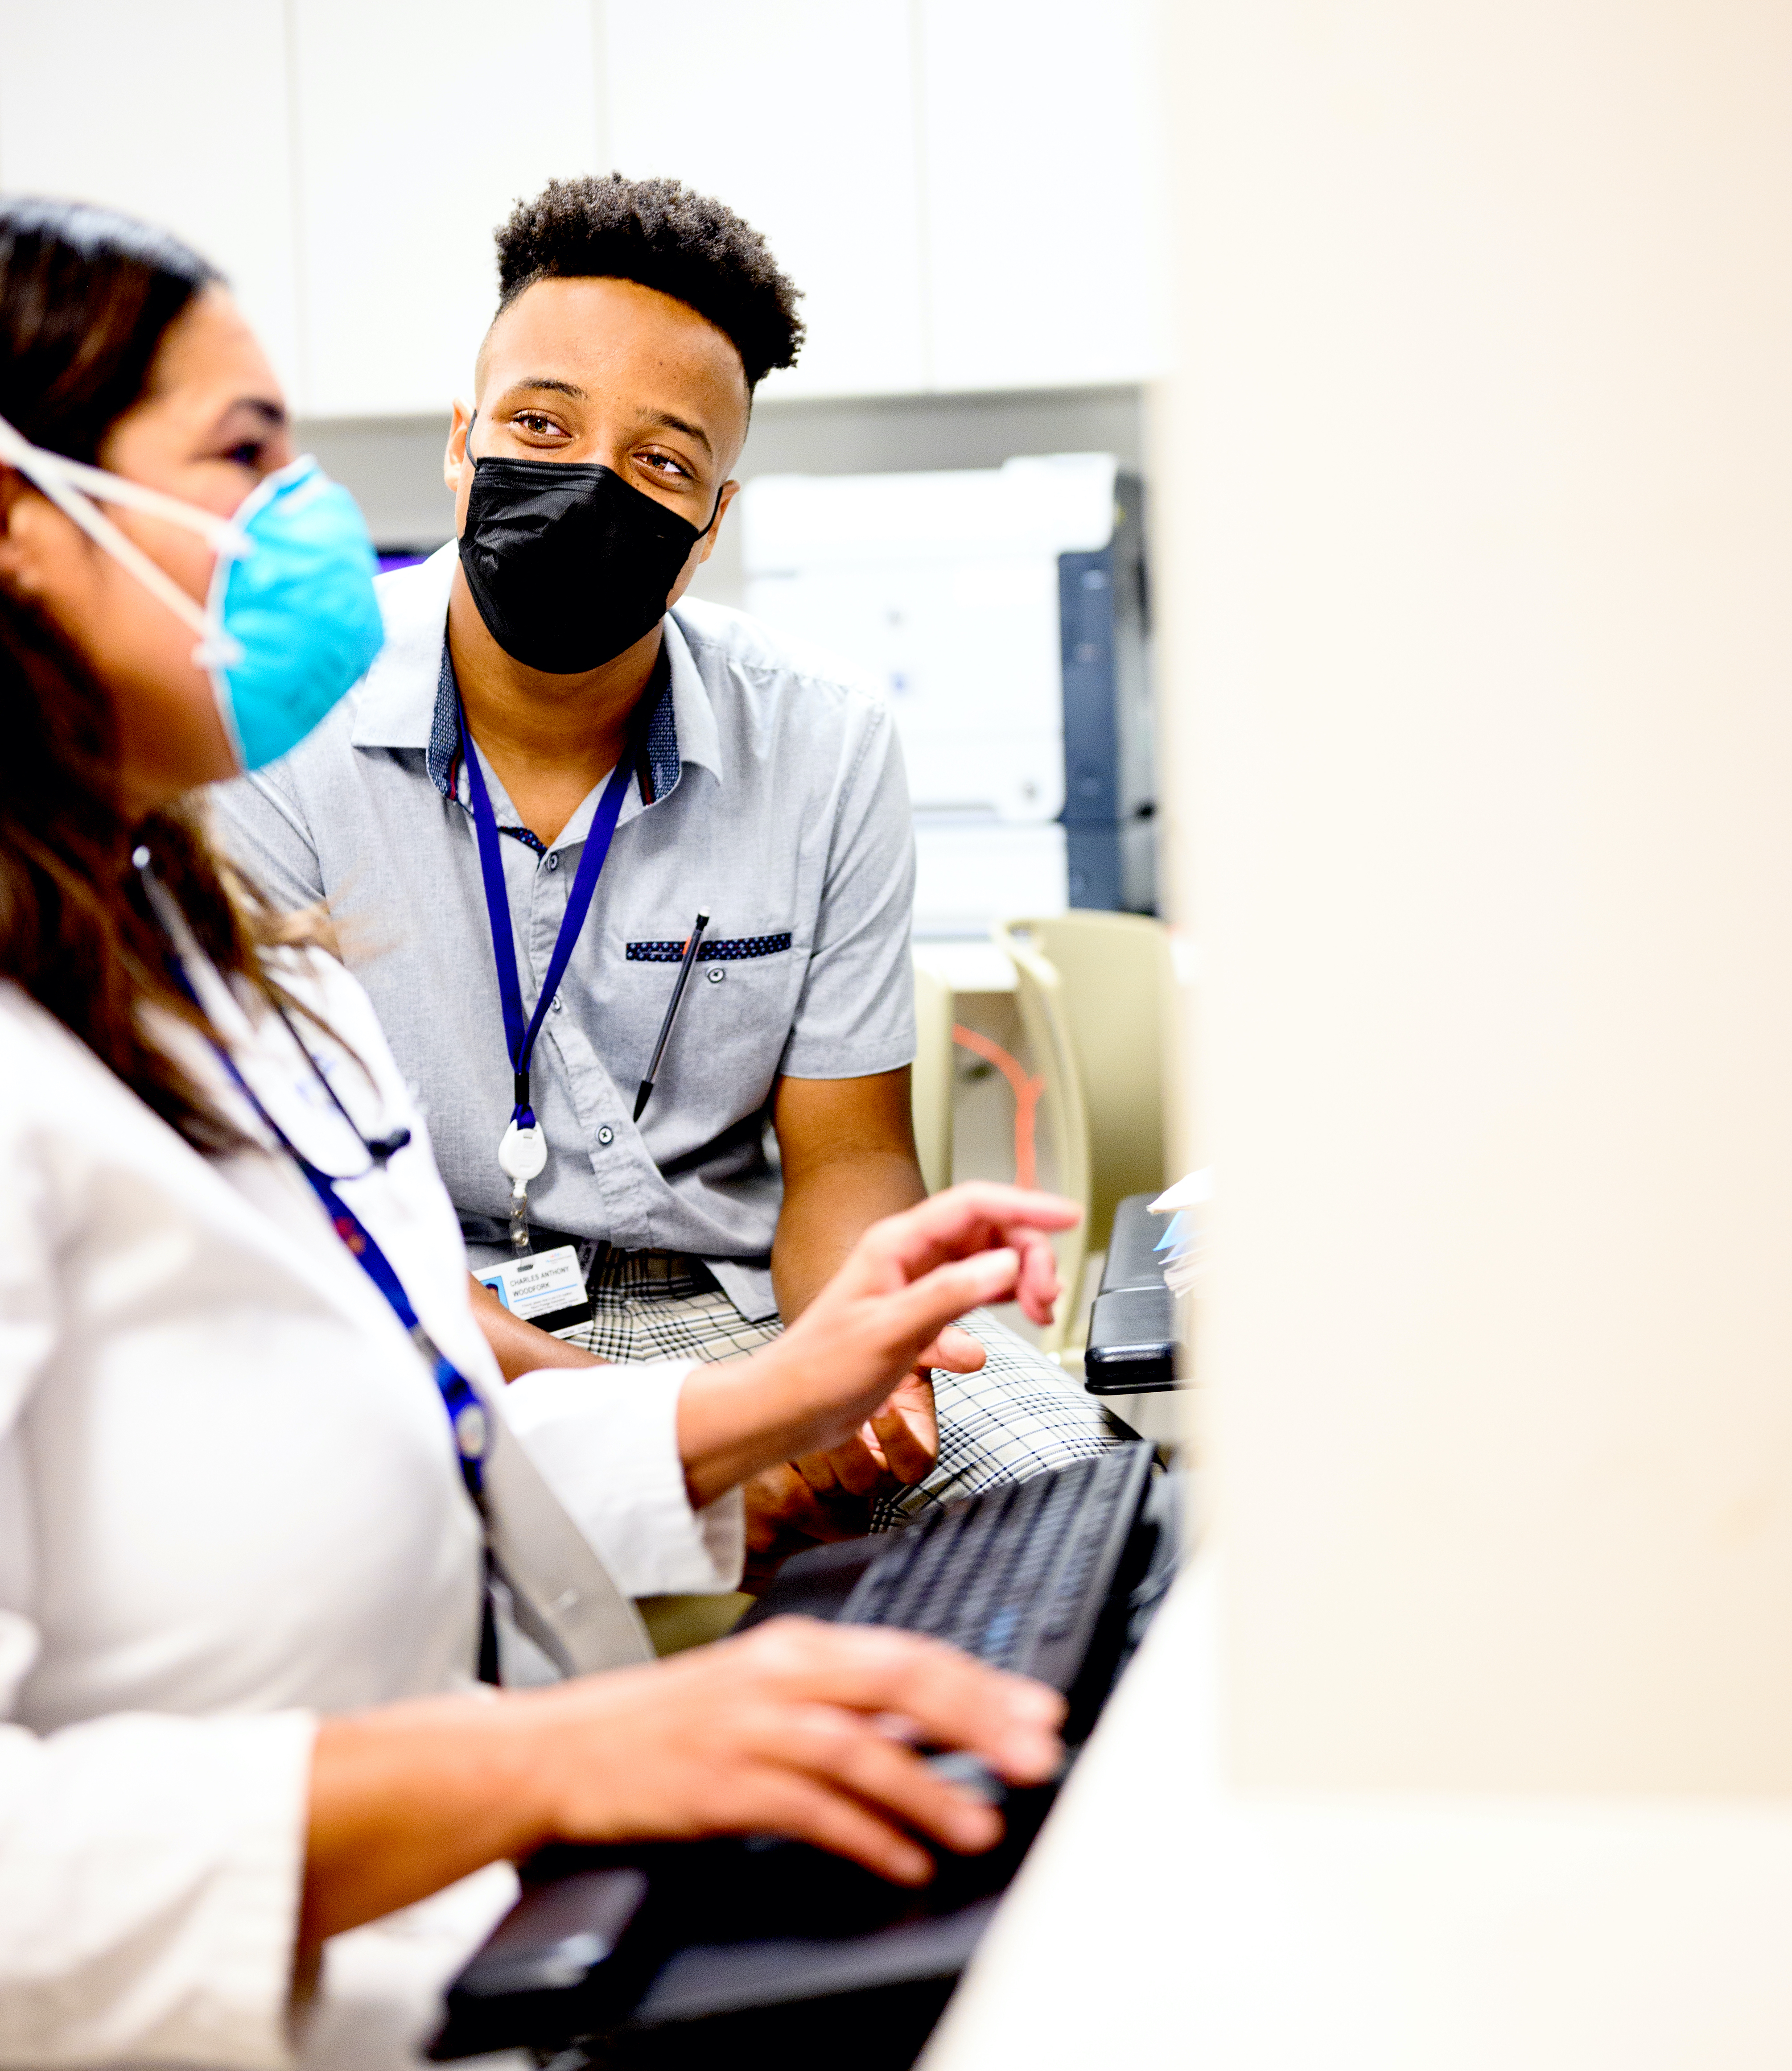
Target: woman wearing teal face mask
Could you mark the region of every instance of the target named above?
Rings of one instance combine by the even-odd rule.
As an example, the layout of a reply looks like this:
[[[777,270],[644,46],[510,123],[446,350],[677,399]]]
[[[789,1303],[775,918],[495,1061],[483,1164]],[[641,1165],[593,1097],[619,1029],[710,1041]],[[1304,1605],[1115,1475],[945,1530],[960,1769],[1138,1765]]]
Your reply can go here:
[[[193,794],[290,746],[363,671],[379,639],[367,539],[346,498],[293,458],[277,384],[226,293],[200,260],[157,232],[91,209],[0,205],[0,2061],[281,2061],[292,1985],[322,1942],[547,1841],[782,1829],[905,1880],[926,1874],[916,1832],[956,1847],[988,1846],[996,1815],[927,1770],[880,1724],[891,1712],[1024,1780],[1055,1761],[1056,1697],[904,1635],[779,1625],[670,1663],[646,1664],[630,1595],[732,1585],[741,1551],[734,1486],[763,1466],[838,1441],[874,1410],[951,1316],[994,1298],[1049,1314],[1053,1273],[1041,1233],[1071,1219],[1064,1205],[1001,1189],[961,1190],[879,1227],[778,1344],[734,1365],[646,1371],[626,1389],[548,1372],[502,1388],[470,1311],[459,1233],[415,1113],[359,988],[219,875]],[[524,1629],[571,1680],[477,1696],[487,1548]],[[473,1935],[503,1904],[502,1872],[468,1900]]]

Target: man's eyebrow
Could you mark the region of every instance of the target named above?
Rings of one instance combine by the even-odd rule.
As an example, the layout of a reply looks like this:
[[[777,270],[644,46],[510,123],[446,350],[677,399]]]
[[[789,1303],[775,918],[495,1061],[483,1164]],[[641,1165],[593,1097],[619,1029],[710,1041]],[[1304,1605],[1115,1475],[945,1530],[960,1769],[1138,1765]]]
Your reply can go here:
[[[658,425],[680,432],[700,444],[707,453],[714,454],[711,441],[702,428],[663,411],[645,412],[642,422],[649,424]]]
[[[564,395],[572,399],[582,401],[588,400],[586,392],[577,385],[563,379],[543,376],[528,378],[512,383],[505,392],[508,396],[523,392],[544,392]]]

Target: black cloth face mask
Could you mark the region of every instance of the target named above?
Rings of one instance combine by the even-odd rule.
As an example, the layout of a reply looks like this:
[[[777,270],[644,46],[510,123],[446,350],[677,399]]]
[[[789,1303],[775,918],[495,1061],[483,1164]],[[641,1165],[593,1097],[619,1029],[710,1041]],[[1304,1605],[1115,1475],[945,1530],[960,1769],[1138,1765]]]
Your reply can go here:
[[[476,460],[465,531],[458,543],[459,560],[481,617],[498,645],[515,660],[547,674],[576,674],[596,669],[640,640],[664,616],[670,589],[704,532],[602,465],[482,457]]]

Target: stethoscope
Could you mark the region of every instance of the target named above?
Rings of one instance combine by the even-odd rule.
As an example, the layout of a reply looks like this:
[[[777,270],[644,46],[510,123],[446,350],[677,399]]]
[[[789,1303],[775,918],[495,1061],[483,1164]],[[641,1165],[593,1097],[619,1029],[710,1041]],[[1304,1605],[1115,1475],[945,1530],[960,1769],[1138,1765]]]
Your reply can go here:
[[[392,1157],[412,1141],[412,1132],[408,1126],[398,1128],[383,1137],[368,1137],[347,1108],[316,1056],[305,1043],[285,1004],[276,997],[273,1002],[275,1010],[316,1081],[347,1125],[360,1142],[369,1161],[363,1171],[344,1175],[325,1174],[335,1184],[366,1178],[376,1171],[383,1171]]]
[[[412,1130],[404,1126],[383,1136],[369,1136],[346,1106],[318,1060],[304,1040],[288,1008],[277,995],[269,995],[272,1005],[317,1085],[362,1146],[369,1163],[361,1171],[345,1174],[326,1173],[302,1155],[247,1085],[222,1045],[211,1039],[228,1072],[284,1150],[331,1184],[351,1183],[385,1169],[393,1156],[412,1141]],[[174,977],[196,1007],[199,1004],[180,962],[191,937],[185,917],[155,875],[149,848],[139,845],[131,855],[148,903],[175,952]]]

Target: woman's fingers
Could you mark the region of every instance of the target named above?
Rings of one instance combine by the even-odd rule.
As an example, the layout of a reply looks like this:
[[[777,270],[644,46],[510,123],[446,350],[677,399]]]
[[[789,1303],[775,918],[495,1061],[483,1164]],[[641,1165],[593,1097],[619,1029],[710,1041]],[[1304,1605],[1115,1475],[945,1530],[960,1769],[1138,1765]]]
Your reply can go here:
[[[986,1362],[986,1351],[969,1331],[949,1324],[918,1355],[917,1364],[921,1368],[936,1368],[964,1375],[979,1371]]]
[[[903,1355],[904,1364],[918,1363],[921,1351],[938,1335],[943,1327],[974,1308],[1008,1299],[1014,1290],[1019,1262],[1015,1252],[1005,1248],[939,1265],[898,1290],[887,1293],[884,1297],[892,1355]]]
[[[984,1183],[970,1183],[931,1197],[913,1208],[878,1221],[863,1234],[833,1283],[856,1294],[885,1290],[898,1279],[912,1279],[949,1260],[964,1258],[991,1249],[1022,1245],[1039,1233],[1071,1228],[1081,1213],[1075,1204],[1056,1196]]]
[[[1019,1265],[1016,1277],[1015,1298],[1032,1322],[1043,1326],[1052,1321],[1061,1288],[1056,1255],[1048,1239],[1035,1235],[1024,1237],[1019,1245]]]
[[[863,1805],[822,1782],[781,1763],[768,1762],[742,1791],[737,1815],[725,1823],[730,1831],[776,1833],[815,1845],[856,1862],[894,1882],[913,1886],[926,1883],[933,1873],[932,1859],[917,1842]]]
[[[1054,1774],[1062,1752],[1056,1730],[1064,1712],[1062,1698],[1043,1684],[994,1670],[937,1641],[888,1629],[828,1625],[802,1618],[780,1618],[707,1651],[719,1667],[731,1653],[749,1657],[746,1667],[793,1699],[837,1705],[871,1714],[892,1713],[912,1720],[921,1738],[937,1745],[962,1748],[981,1755],[1012,1782],[1037,1782]]]
[[[878,1729],[871,1720],[837,1708],[812,1704],[794,1708],[778,1716],[775,1741],[763,1749],[766,1760],[782,1759],[847,1792],[888,1816],[960,1853],[981,1852],[999,1839],[1003,1822],[992,1807],[933,1771],[912,1749]]]
[[[1059,1196],[988,1183],[969,1183],[930,1197],[913,1208],[874,1225],[867,1237],[885,1236],[891,1252],[914,1273],[949,1257],[961,1257],[990,1245],[1018,1244],[1027,1232],[1058,1231],[1074,1227],[1081,1213],[1075,1204]]]

